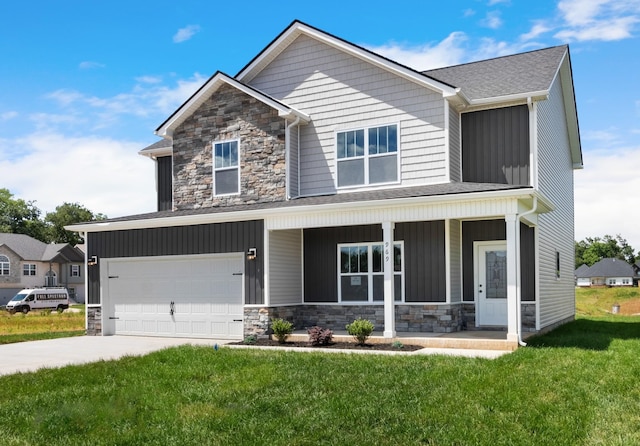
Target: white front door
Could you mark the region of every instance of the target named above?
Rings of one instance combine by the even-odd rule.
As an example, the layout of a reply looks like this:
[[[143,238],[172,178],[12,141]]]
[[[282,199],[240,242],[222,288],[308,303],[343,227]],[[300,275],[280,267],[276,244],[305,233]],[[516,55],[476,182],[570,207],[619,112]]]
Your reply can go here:
[[[506,242],[474,242],[475,292],[477,308],[476,321],[476,326],[507,326],[508,321],[507,312],[507,259]]]

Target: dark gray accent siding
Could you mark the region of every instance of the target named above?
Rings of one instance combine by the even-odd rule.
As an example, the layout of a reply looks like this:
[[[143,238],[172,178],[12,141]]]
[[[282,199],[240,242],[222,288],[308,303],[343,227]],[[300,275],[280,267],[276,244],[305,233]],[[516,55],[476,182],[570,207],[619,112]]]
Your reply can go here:
[[[486,221],[464,221],[462,228],[463,288],[463,301],[474,301],[474,262],[473,242],[479,241],[506,240],[506,225],[504,220],[488,220]],[[520,228],[521,258],[521,280],[522,292],[521,297],[522,301],[535,301],[535,229],[521,223]]]
[[[442,220],[432,222],[396,223],[394,240],[404,240],[405,282],[405,302],[446,302],[446,283],[444,225]],[[366,225],[362,226],[309,229],[304,230],[304,270],[305,302],[338,302],[337,265],[337,245],[342,243],[381,242],[383,237],[381,225]]]
[[[529,111],[526,105],[510,107],[466,113],[462,114],[462,165],[464,182],[493,183],[516,185],[529,185],[529,156],[530,152],[529,141]]]
[[[156,161],[157,165],[157,210],[159,211],[172,210],[172,156],[165,156],[163,157],[158,157]]]
[[[404,240],[405,278],[405,302],[446,302],[446,274],[445,251],[445,221],[439,221],[423,222],[396,223],[395,240]]]
[[[255,260],[245,260],[245,304],[264,304],[263,291],[264,225],[262,220],[252,221],[186,226],[155,228],[92,233],[88,234],[89,257],[95,255],[98,259],[130,257],[207,254],[241,252],[246,253],[249,248],[256,247],[258,254]],[[88,282],[89,293],[88,304],[99,304],[99,265],[89,267]]]

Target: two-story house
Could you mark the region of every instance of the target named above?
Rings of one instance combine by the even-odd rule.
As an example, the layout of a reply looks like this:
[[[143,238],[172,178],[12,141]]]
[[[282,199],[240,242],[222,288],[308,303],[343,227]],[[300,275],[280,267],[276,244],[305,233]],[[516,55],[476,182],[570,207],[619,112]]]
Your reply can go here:
[[[53,287],[63,286],[68,289],[70,297],[78,302],[84,302],[85,294],[84,265],[85,261],[84,254],[81,250],[66,243],[57,243],[47,244],[24,234],[0,233],[0,305],[4,305],[21,290],[26,288]]]
[[[88,326],[91,333],[233,338],[265,333],[271,317],[284,317],[300,328],[316,325],[339,330],[358,316],[372,320],[387,339],[399,333],[445,333],[466,330],[504,330],[507,341],[516,346],[523,332],[540,332],[574,318],[574,211],[573,170],[583,167],[569,49],[562,46],[424,72],[419,72],[296,20],[233,77],[218,71],[155,131],[164,139],[140,152],[157,162],[158,212],[74,226],[87,234],[88,276]]]

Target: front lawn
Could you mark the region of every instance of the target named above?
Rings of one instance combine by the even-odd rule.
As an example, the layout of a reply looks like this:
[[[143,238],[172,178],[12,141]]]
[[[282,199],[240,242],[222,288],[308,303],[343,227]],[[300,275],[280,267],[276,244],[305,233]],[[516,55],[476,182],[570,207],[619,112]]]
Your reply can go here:
[[[43,310],[32,311],[25,315],[21,313],[11,314],[4,310],[0,311],[0,344],[4,344],[16,342],[80,335],[84,334],[85,320],[84,305],[77,305],[73,307],[79,312],[65,312],[60,314],[55,311]]]
[[[530,346],[495,360],[426,356],[394,356],[309,353],[188,347],[173,348],[141,357],[1,377],[0,416],[0,438],[4,445],[32,444],[63,445],[73,444],[120,445],[157,444],[204,445],[284,444],[291,445],[340,444],[415,445],[619,445],[640,444],[640,361],[640,317],[609,316],[602,318],[582,318],[547,335],[529,340]]]

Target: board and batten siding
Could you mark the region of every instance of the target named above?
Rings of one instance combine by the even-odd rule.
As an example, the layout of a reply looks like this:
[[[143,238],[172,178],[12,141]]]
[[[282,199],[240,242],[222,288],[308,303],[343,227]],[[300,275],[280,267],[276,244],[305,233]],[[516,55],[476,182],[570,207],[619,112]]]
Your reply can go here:
[[[565,111],[559,76],[552,86],[548,100],[536,103],[538,152],[538,187],[544,196],[550,199],[555,208],[552,212],[541,214],[538,220],[539,252],[539,287],[540,291],[539,316],[540,329],[574,316],[575,312],[574,264],[574,188],[572,159],[570,153]],[[560,277],[556,278],[556,252],[560,252]]]
[[[245,304],[263,304],[263,275],[264,253],[263,244],[264,236],[263,232],[264,224],[262,220],[196,225],[99,232],[88,233],[88,256],[97,256],[98,259],[155,256],[187,255],[246,252],[250,248],[257,247],[258,257],[254,260],[245,260]],[[88,304],[100,304],[100,265],[88,266]]]
[[[284,230],[282,231],[270,231],[269,236],[269,305],[293,304],[302,302],[302,230]]]
[[[156,159],[157,177],[157,210],[159,211],[172,210],[173,204],[172,191],[173,185],[172,156],[163,156]]]
[[[449,220],[449,258],[450,280],[450,296],[449,301],[453,303],[462,301],[462,249],[461,226],[460,220]]]
[[[300,195],[335,193],[336,187],[335,180],[335,131],[355,129],[384,124],[399,124],[401,163],[401,182],[405,186],[447,182],[444,125],[444,102],[441,94],[407,80],[305,35],[299,37],[254,78],[250,81],[250,85],[311,116],[311,123],[300,127]]]
[[[460,114],[451,105],[449,108],[449,180],[452,182],[462,182],[462,154],[460,128]]]

